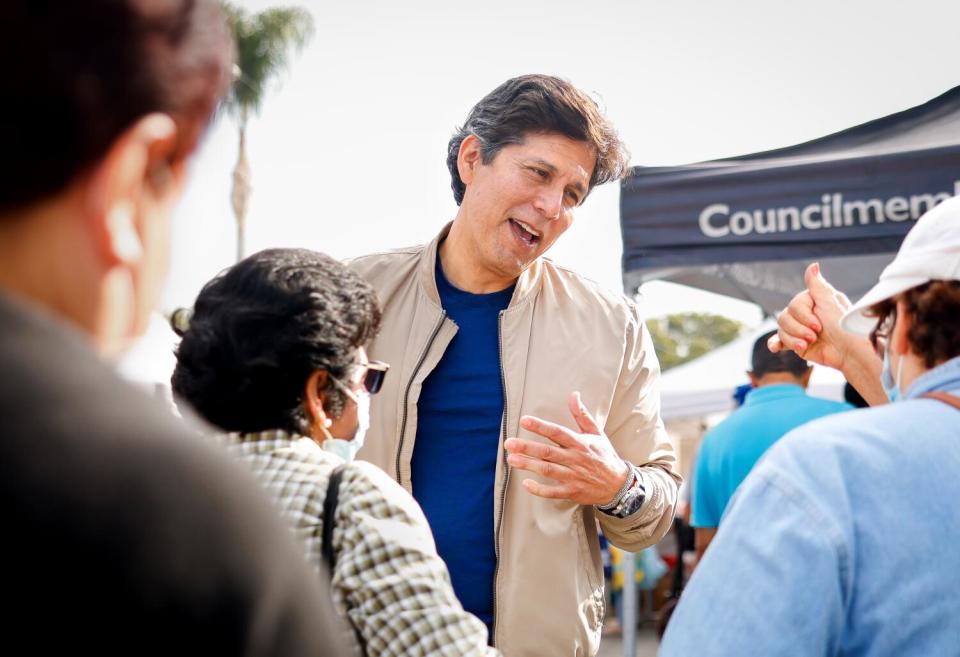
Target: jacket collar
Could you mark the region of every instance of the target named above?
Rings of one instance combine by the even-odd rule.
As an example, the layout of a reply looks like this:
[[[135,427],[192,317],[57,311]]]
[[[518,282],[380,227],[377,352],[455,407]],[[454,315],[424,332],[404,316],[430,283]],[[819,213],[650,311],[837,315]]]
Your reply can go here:
[[[960,355],[949,360],[920,375],[911,385],[904,395],[905,398],[915,398],[932,391],[951,391],[960,389]]]
[[[419,266],[419,277],[422,288],[427,298],[439,308],[442,306],[435,278],[435,270],[439,245],[448,234],[453,222],[451,221],[445,225],[438,235],[430,242],[426,246],[421,255]],[[542,279],[543,266],[542,257],[537,259],[521,274],[518,279],[508,308],[513,308],[533,300],[539,291]]]

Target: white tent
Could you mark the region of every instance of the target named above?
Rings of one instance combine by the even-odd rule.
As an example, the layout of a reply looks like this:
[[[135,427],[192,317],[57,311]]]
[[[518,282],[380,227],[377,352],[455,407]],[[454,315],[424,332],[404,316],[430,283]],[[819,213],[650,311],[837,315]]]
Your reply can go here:
[[[662,376],[660,386],[662,404],[661,413],[664,420],[703,417],[732,410],[734,406],[733,393],[738,386],[749,382],[746,371],[750,369],[750,361],[753,344],[760,335],[775,327],[769,323],[755,331],[746,333],[735,340],[689,362],[671,369]],[[812,375],[808,392],[814,396],[837,400],[843,400],[844,378],[839,372],[830,368],[816,366]]]

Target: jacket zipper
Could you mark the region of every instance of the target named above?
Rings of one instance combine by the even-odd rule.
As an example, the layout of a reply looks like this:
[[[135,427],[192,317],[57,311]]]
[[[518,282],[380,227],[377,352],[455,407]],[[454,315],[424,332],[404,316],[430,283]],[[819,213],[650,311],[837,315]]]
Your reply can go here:
[[[505,499],[510,473],[510,469],[507,463],[507,454],[504,448],[503,457],[504,481],[500,491],[499,510],[495,535],[495,553],[496,561],[493,585],[493,629],[492,634],[493,644],[496,645],[496,639],[498,620],[497,597],[497,587],[500,565],[500,539],[505,503]],[[499,362],[503,400],[503,407],[501,431],[501,442],[506,439],[508,408],[506,382],[503,363],[502,328],[502,320],[505,312],[501,310],[498,317],[498,338]]]
[[[402,417],[401,422],[401,429],[395,462],[396,474],[396,481],[402,486],[400,469],[402,452],[407,422],[407,410],[410,390],[418,372],[422,365],[445,320],[447,315],[445,311],[441,310],[440,318],[425,346],[413,371],[404,392]]]

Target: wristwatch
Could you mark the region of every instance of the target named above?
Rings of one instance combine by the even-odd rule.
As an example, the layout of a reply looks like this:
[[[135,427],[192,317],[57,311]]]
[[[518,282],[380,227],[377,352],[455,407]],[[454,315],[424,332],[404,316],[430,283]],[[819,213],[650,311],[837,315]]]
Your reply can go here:
[[[610,503],[595,506],[599,511],[607,515],[619,518],[626,518],[639,510],[645,499],[645,489],[642,482],[642,476],[639,468],[631,463],[624,461],[630,470],[626,481]]]

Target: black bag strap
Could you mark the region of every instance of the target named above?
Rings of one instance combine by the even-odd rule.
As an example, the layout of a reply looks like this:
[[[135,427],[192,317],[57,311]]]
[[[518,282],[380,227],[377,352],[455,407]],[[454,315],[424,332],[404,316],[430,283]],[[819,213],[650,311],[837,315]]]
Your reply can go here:
[[[323,519],[321,553],[329,571],[332,575],[336,559],[333,547],[333,533],[336,523],[335,515],[338,503],[340,482],[347,464],[342,464],[335,467],[330,476],[323,505]]]
[[[328,569],[330,576],[332,577],[336,559],[333,547],[333,532],[336,525],[336,512],[338,504],[340,484],[347,464],[340,464],[334,468],[329,479],[323,506],[323,518],[321,552],[322,558]],[[350,623],[362,655],[367,655],[364,638],[357,629]]]

